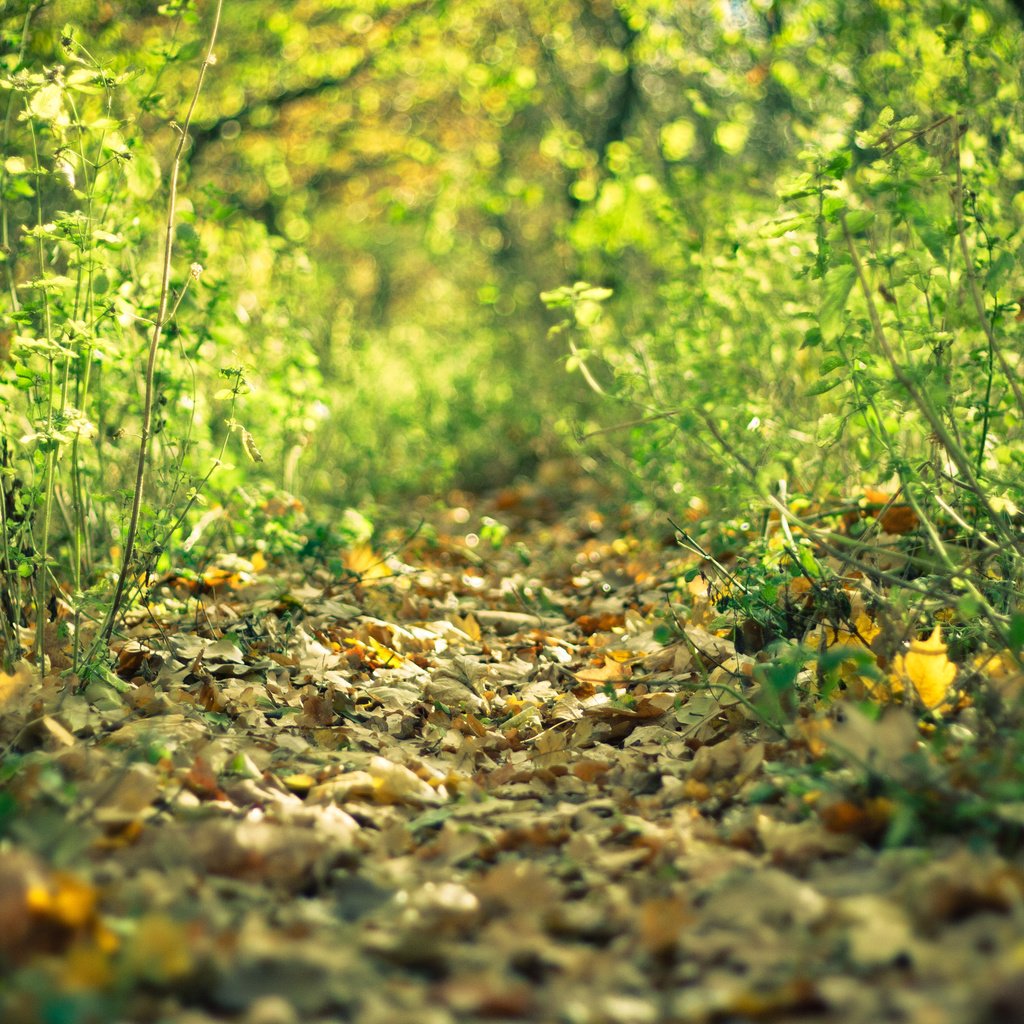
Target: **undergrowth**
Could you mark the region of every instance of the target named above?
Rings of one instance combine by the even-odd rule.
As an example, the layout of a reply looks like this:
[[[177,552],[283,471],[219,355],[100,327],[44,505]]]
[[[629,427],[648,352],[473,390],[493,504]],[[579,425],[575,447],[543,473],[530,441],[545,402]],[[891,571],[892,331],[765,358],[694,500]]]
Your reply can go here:
[[[28,4],[0,19],[6,55],[0,61],[3,165],[0,169],[0,525],[0,659],[8,673],[24,651],[42,673],[53,650],[69,642],[75,675],[106,659],[105,643],[152,573],[182,552],[211,496],[228,496],[247,475],[230,463],[249,460],[256,486],[265,452],[274,459],[276,480],[292,484],[317,414],[301,382],[315,383],[296,328],[286,346],[276,337],[284,321],[273,292],[261,306],[237,293],[256,271],[291,275],[293,255],[277,252],[249,225],[228,226],[232,213],[213,187],[198,188],[186,180],[191,121],[207,73],[216,74],[216,20],[203,26],[190,3],[165,6],[171,41],[137,65],[98,56],[74,24],[56,25],[43,4]],[[258,438],[241,422],[252,392],[275,371],[291,383],[259,398],[268,423]],[[177,64],[189,64],[198,74],[191,96],[165,96],[158,91],[162,76]],[[231,245],[244,234],[248,245]]]

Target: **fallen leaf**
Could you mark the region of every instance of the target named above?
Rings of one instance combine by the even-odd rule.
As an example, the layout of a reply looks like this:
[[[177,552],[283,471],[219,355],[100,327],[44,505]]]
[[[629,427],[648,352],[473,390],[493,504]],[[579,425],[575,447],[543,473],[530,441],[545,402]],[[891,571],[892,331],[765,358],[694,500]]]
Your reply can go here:
[[[957,667],[946,657],[947,645],[942,642],[941,627],[937,626],[927,640],[912,640],[908,653],[895,656],[891,678],[894,693],[906,688],[911,689],[924,707],[930,710],[945,710],[950,706],[949,692],[957,673]]]
[[[864,506],[867,513],[876,516],[881,527],[886,533],[900,535],[910,532],[918,526],[920,521],[910,504],[895,502],[891,503],[893,496],[884,491],[868,487],[864,492]]]
[[[165,984],[189,974],[193,968],[193,950],[194,940],[186,925],[162,913],[150,913],[139,919],[125,948],[126,966],[134,976],[154,984]]]
[[[33,678],[34,673],[27,665],[19,664],[15,669],[14,673],[10,675],[0,671],[0,708],[7,708],[24,695]]]
[[[98,895],[95,889],[69,873],[57,872],[46,882],[38,883],[29,888],[26,902],[33,913],[51,918],[70,930],[80,928],[92,920],[96,912]]]
[[[305,796],[316,784],[316,779],[311,775],[307,773],[298,773],[286,776],[281,781],[289,791],[301,796]]]
[[[438,805],[445,803],[446,794],[435,789],[405,766],[394,763],[383,757],[376,756],[370,761],[369,772],[373,780],[375,798],[382,803],[408,804],[413,806]]]
[[[182,782],[186,789],[201,799],[218,800],[227,799],[219,784],[216,774],[208,762],[201,756],[196,756],[190,768],[183,778]]]

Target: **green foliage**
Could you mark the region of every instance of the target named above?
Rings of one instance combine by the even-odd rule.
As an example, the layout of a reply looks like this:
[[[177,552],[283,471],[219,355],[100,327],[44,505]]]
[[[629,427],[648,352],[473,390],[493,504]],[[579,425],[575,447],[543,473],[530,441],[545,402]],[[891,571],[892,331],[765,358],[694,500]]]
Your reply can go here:
[[[1006,647],[1024,566],[1015,518],[1024,498],[1020,483],[1023,400],[1019,377],[1022,209],[1018,199],[1024,140],[1018,129],[1024,33],[992,4],[841,5],[810,2],[731,8],[713,32],[699,32],[696,8],[662,9],[641,28],[633,48],[638,74],[658,54],[665,70],[664,97],[650,100],[666,122],[657,134],[643,120],[607,156],[570,237],[590,278],[615,286],[603,318],[575,324],[570,365],[628,409],[622,431],[584,426],[593,449],[628,467],[638,492],[668,507],[697,494],[714,516],[765,502],[801,529],[792,498],[838,503],[866,486],[893,485],[919,521],[915,583],[906,582],[917,610],[968,605]],[[865,565],[867,547],[852,546],[852,565]]]
[[[1005,641],[1016,609],[1021,405],[1018,366],[1021,30],[997,3],[837,3],[749,4],[519,3],[512,12],[487,0],[454,5],[307,4],[299,14],[257,1],[225,8],[218,55],[194,111],[173,235],[171,305],[155,368],[156,408],[136,565],[141,574],[233,493],[280,487],[323,509],[423,490],[501,484],[579,437],[632,499],[699,519],[748,514],[766,503],[792,516],[805,496],[827,506],[870,484],[898,488],[922,527],[908,605],[971,607]],[[77,616],[122,542],[134,493],[143,357],[160,304],[161,234],[173,153],[209,26],[195,4],[62,3],[5,7],[2,334],[4,651],[15,651],[14,627],[39,616],[58,581]],[[957,572],[959,544],[991,553]]]
[[[36,4],[20,15],[4,14],[3,30],[10,47],[0,66],[4,163],[0,169],[0,229],[2,233],[0,315],[0,452],[3,661],[8,669],[20,653],[19,627],[35,625],[35,661],[43,663],[44,626],[56,600],[66,607],[77,669],[84,654],[82,641],[110,609],[109,591],[99,584],[123,542],[135,493],[146,350],[156,322],[163,331],[153,371],[153,415],[146,451],[148,472],[134,557],[126,568],[132,577],[151,572],[216,473],[223,488],[242,478],[224,462],[229,449],[257,462],[269,454],[278,466],[296,462],[315,423],[315,405],[305,392],[316,385],[315,363],[297,328],[292,328],[280,294],[272,295],[254,325],[240,285],[257,283],[226,257],[243,251],[264,276],[293,280],[302,257],[281,251],[256,224],[226,225],[224,203],[210,190],[175,207],[168,294],[161,285],[162,236],[167,215],[172,129],[144,131],[155,106],[153,87],[177,62],[192,61],[194,47],[167,48],[146,71],[98,58],[72,23],[58,28]],[[253,362],[274,385],[261,400],[275,430],[266,440],[255,438],[238,420],[254,386]],[[194,20],[186,7],[173,13],[183,34]]]

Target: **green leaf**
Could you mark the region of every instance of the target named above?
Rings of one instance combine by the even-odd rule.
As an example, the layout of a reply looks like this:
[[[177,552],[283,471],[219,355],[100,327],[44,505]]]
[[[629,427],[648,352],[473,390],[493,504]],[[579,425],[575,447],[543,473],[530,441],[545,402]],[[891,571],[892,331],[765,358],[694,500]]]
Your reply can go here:
[[[794,230],[807,224],[810,220],[809,216],[789,213],[773,221],[761,228],[759,233],[762,238],[776,238],[781,237]]]
[[[805,392],[805,395],[809,397],[825,393],[834,389],[844,382],[844,377],[837,379],[820,380]]]
[[[833,267],[826,273],[823,284],[823,296],[819,322],[822,337],[827,341],[833,340],[841,335],[844,326],[843,317],[847,300],[856,278],[856,271],[851,265]]]
[[[820,578],[822,575],[822,570],[809,546],[803,545],[799,549],[799,560],[802,567],[807,574],[813,578]]]
[[[673,640],[675,633],[673,629],[664,623],[658,623],[653,630],[653,634],[655,642],[664,645],[668,644]]]
[[[823,376],[834,371],[835,369],[846,366],[847,362],[846,358],[841,355],[832,355],[823,360],[819,368],[819,373]]]
[[[540,298],[547,308],[563,308],[572,304],[573,292],[570,288],[564,286],[559,288],[540,293]]]
[[[63,112],[63,88],[58,85],[46,85],[29,100],[29,109],[37,118],[41,118],[45,121],[55,121]]]
[[[103,77],[100,72],[87,68],[76,68],[68,76],[66,82],[68,88],[86,94],[95,95],[104,93]]]
[[[804,187],[782,193],[780,197],[785,201],[789,201],[806,197],[817,194],[819,189],[815,187]]]
[[[874,215],[871,211],[857,210],[847,214],[844,222],[847,230],[852,234],[857,234],[864,230],[874,219]]]
[[[58,118],[63,111],[63,88],[55,83],[44,87],[34,94],[29,102],[29,109],[32,114],[44,120],[52,121]]]
[[[824,199],[822,205],[822,214],[826,220],[833,223],[837,223],[840,219],[840,215],[846,211],[848,207],[846,200],[835,196],[829,196]]]
[[[824,168],[825,172],[834,179],[842,179],[852,164],[852,159],[849,153],[844,151],[833,155]]]
[[[578,302],[575,311],[577,323],[584,327],[591,327],[597,323],[601,318],[603,311],[599,302],[589,299]]]

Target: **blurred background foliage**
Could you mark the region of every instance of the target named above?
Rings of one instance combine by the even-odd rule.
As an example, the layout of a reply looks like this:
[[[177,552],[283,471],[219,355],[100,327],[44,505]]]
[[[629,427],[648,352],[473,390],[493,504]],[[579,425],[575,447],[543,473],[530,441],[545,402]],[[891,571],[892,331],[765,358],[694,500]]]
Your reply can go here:
[[[872,177],[875,151],[856,142],[888,106],[924,127],[945,116],[963,117],[963,154],[995,239],[985,258],[1009,254],[997,304],[1019,285],[1018,249],[1024,177],[1020,19],[1001,1],[896,0],[501,0],[378,3],[368,0],[226,3],[216,56],[195,116],[177,232],[176,275],[198,261],[204,276],[183,300],[163,372],[168,417],[187,411],[192,449],[216,451],[226,431],[211,397],[224,387],[220,370],[242,369],[246,382],[235,413],[263,452],[264,462],[215,477],[226,490],[261,479],[328,505],[391,501],[405,494],[498,486],[564,455],[655,507],[735,505],[771,477],[786,477],[792,490],[819,495],[890,475],[876,431],[839,391],[813,395],[827,353],[807,340],[820,326],[822,281],[828,269],[821,220],[779,196],[848,153],[834,188],[867,208],[913,204],[945,239],[928,250],[939,268],[951,243],[948,174],[932,167]],[[166,170],[186,98],[197,74],[210,3],[60,0],[50,3],[5,2],[2,11],[9,42],[29,18],[33,28],[20,66],[41,69],[68,63],[60,38],[67,25],[98,65],[115,70],[138,69],[112,101],[133,159],[127,163],[131,260],[121,291],[140,293],[155,272]],[[131,361],[111,361],[104,371],[116,392],[103,429],[129,432],[138,387]],[[605,300],[573,305],[563,331],[538,296],[578,280],[611,289]],[[951,143],[938,129],[923,140],[936,154]],[[133,472],[114,457],[107,484]],[[1016,348],[1020,328],[1005,315]],[[897,400],[880,415],[901,416]],[[1009,434],[1018,421],[1002,409]]]
[[[118,612],[176,575],[254,570],[264,557],[306,555],[353,577],[382,563],[365,545],[381,523],[417,530],[409,499],[538,480],[549,495],[589,474],[628,515],[609,523],[663,539],[664,525],[703,562],[694,568],[733,637],[780,645],[765,669],[766,719],[779,721],[803,671],[808,615],[822,616],[817,681],[829,693],[842,662],[868,656],[826,650],[825,619],[882,635],[870,650],[888,658],[916,631],[951,674],[937,622],[947,625],[958,659],[991,645],[1024,666],[1024,82],[1023,0],[296,0],[0,0],[0,668],[9,674],[29,647],[38,667],[102,675]],[[163,283],[163,252],[176,149],[186,156],[172,218],[169,294]],[[725,560],[758,537],[762,561],[729,571]],[[215,12],[223,8],[219,37],[190,121]],[[485,517],[480,536],[499,547],[508,528]],[[788,601],[791,581],[809,595],[801,609]]]

